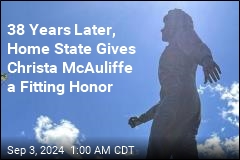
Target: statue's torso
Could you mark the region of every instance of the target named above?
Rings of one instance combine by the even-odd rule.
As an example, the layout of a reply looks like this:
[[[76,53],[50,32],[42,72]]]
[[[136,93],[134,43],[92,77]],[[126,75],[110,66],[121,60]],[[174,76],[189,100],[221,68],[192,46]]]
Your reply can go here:
[[[194,92],[197,90],[195,80],[196,76],[197,64],[193,59],[193,58],[183,53],[177,46],[173,46],[169,45],[170,46],[167,46],[160,58],[159,65],[159,72],[158,70],[160,84],[162,88],[164,88],[168,90],[168,92],[183,91],[185,90]]]
[[[198,64],[194,60],[193,58],[188,55],[184,54],[178,47],[174,46],[167,46],[160,58],[159,65],[159,78],[161,86],[160,97],[161,100],[155,114],[155,121],[161,121],[166,122],[166,126],[170,120],[174,121],[178,127],[178,131],[175,130],[176,133],[183,133],[187,130],[191,130],[197,134],[197,129],[200,123],[201,116],[200,115],[201,111],[200,106],[200,101],[195,81],[196,72]],[[190,129],[185,128],[190,126]],[[157,118],[159,116],[160,120]]]

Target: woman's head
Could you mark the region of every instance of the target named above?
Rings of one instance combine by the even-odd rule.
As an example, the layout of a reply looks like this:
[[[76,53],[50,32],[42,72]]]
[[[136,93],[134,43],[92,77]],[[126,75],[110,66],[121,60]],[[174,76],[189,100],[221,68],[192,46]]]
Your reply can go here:
[[[186,30],[193,29],[193,22],[191,17],[186,13],[180,9],[173,9],[175,10],[170,10],[166,16],[165,16],[163,20],[165,25],[164,24],[164,28],[161,30],[162,34],[162,40],[167,42],[171,42],[174,38],[177,32],[182,32],[180,31]]]

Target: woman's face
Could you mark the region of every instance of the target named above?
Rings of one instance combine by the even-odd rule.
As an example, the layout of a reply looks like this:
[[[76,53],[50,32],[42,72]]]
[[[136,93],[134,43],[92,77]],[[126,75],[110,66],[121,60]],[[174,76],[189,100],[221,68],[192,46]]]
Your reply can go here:
[[[163,29],[161,29],[162,35],[162,41],[166,42],[170,42],[173,38],[174,35],[176,31],[176,28],[174,28],[173,24],[172,24],[168,21],[167,21],[163,24],[165,24]]]

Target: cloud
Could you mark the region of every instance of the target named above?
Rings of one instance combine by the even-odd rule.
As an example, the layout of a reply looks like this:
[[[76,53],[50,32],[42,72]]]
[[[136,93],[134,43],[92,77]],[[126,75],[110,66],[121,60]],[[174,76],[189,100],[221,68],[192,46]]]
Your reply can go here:
[[[220,97],[220,99],[225,101],[227,102],[227,106],[223,107],[221,111],[221,113],[222,117],[230,122],[235,125],[239,127],[239,82],[233,82],[231,86],[229,87],[225,87],[219,84],[215,85],[210,85],[202,86],[200,85],[198,89],[199,94],[204,94],[205,90],[207,90],[211,92],[213,94],[218,93]]]
[[[222,149],[221,145],[221,141],[219,137],[215,134],[211,136],[212,137],[208,139],[202,144],[198,144],[198,152],[206,157],[210,159],[213,158],[225,158],[224,150]]]
[[[239,157],[239,135],[228,139],[227,138],[224,144],[226,146],[227,152],[231,154],[231,155],[235,155]]]
[[[20,135],[21,133],[21,136],[25,136],[25,131],[21,131]]]
[[[201,159],[202,158],[216,159],[229,158],[238,158],[239,156],[239,135],[228,139],[222,140],[220,138],[217,134],[213,134],[211,137],[206,140],[205,141],[203,144],[198,144],[198,151]]]
[[[205,86],[200,85],[198,89],[197,89],[199,94],[204,94],[204,90],[208,88],[208,86],[204,87]]]
[[[40,143],[50,145],[55,145],[59,147],[63,146],[65,151],[69,154],[72,155],[72,151],[71,146],[73,146],[80,143],[78,139],[79,135],[80,132],[78,128],[77,128],[69,121],[65,120],[61,120],[60,123],[61,124],[56,124],[52,122],[52,121],[49,117],[40,115],[41,116],[37,118],[36,127],[34,128],[36,140]]]
[[[239,127],[239,84],[238,82],[234,82],[229,86],[231,87],[222,86],[221,84],[211,85],[202,86],[200,85],[198,89],[199,94],[211,94],[210,96],[214,96],[219,95],[220,100],[222,100],[226,102],[226,106],[221,107],[221,111],[220,116],[221,114],[222,118],[230,122],[234,125],[238,127]],[[222,139],[215,133],[216,134],[212,134],[210,138],[206,139],[203,144],[198,144],[198,149],[200,157],[201,158],[238,158],[239,156],[239,135],[234,136],[229,138]],[[225,131],[225,127],[222,127],[220,133]],[[208,93],[205,92],[208,91]]]

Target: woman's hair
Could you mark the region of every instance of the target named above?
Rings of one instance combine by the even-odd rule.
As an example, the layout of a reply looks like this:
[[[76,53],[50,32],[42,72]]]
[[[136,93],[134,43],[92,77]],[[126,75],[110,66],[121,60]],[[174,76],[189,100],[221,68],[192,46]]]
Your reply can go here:
[[[171,27],[177,30],[178,29],[185,29],[183,30],[188,29],[186,30],[190,29],[194,29],[193,24],[192,18],[186,13],[180,9],[175,9],[168,11],[168,14],[164,17],[163,21],[165,22],[163,23],[168,23],[172,26]]]

